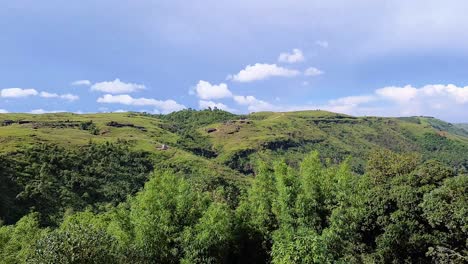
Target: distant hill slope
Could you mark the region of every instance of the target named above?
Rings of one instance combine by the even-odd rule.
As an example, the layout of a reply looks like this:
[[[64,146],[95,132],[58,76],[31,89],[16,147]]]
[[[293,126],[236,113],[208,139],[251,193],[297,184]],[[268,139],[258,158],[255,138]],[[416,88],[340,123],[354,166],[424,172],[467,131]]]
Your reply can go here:
[[[462,123],[458,124],[455,124],[457,127],[462,129],[468,132],[468,123]]]
[[[311,150],[317,149],[326,157],[336,160],[341,160],[350,154],[353,158],[355,169],[361,171],[368,154],[374,149],[385,148],[398,152],[420,152],[425,159],[436,158],[457,167],[467,167],[468,161],[468,134],[463,131],[456,129],[450,124],[433,118],[419,117],[408,119],[372,117],[355,117],[321,111],[305,111],[301,112],[273,113],[273,112],[256,113],[246,116],[247,120],[237,120],[204,127],[202,131],[217,130],[211,133],[205,132],[210,138],[219,155],[217,159],[233,168],[247,172],[253,157],[268,159],[279,157],[288,159],[292,162]]]
[[[450,123],[431,117],[427,117],[421,116],[423,117],[404,117],[399,119],[405,120],[411,122],[415,122],[419,124],[426,125],[430,126],[437,130],[441,131],[445,131],[456,135],[460,135],[466,137],[468,137],[468,131],[459,126],[460,125]]]
[[[370,117],[356,117],[322,111],[310,111],[279,113],[271,112],[261,112],[243,116],[235,115],[220,110],[208,111],[183,110],[169,115],[152,115],[136,113],[107,113],[82,115],[63,113],[38,115],[22,114],[0,114],[0,153],[11,152],[35,143],[50,143],[73,147],[86,144],[90,141],[97,142],[124,140],[129,142],[135,148],[154,153],[155,160],[165,166],[182,168],[186,170],[196,170],[200,173],[222,175],[235,178],[244,174],[252,174],[256,158],[268,161],[283,158],[293,163],[303,157],[305,153],[315,149],[332,162],[340,161],[350,155],[353,159],[352,168],[358,172],[362,172],[368,154],[374,149],[385,148],[400,152],[417,151],[426,159],[436,158],[458,169],[468,169],[468,131],[446,122],[437,119],[425,117],[392,118]],[[163,144],[169,146],[167,150],[159,149]]]

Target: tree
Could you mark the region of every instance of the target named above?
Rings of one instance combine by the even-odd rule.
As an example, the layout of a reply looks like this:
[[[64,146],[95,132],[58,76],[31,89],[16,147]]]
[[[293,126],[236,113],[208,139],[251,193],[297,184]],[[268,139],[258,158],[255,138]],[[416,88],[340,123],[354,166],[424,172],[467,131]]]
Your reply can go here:
[[[436,238],[435,246],[429,248],[428,255],[433,257],[436,260],[442,263],[462,263],[468,261],[468,205],[468,175],[462,175],[448,178],[444,181],[442,186],[424,195],[424,199],[421,205],[423,211],[423,215],[428,221],[432,228],[436,230],[435,234]]]
[[[48,230],[40,229],[39,226],[38,213],[32,213],[23,217],[13,226],[4,226],[0,227],[0,260],[4,261],[4,263],[27,263],[28,258],[33,254],[36,241],[44,234],[48,232]]]
[[[132,201],[130,215],[131,222],[134,227],[134,231],[135,237],[134,246],[139,255],[140,260],[145,262],[149,261],[161,263],[174,263],[183,256],[183,249],[181,246],[182,236],[184,228],[195,225],[208,207],[210,202],[209,197],[203,193],[194,192],[191,187],[184,179],[169,172],[164,172],[159,175],[155,174],[145,185],[144,190],[138,194]]]
[[[181,263],[227,263],[232,256],[234,238],[235,234],[234,219],[229,207],[221,203],[212,203],[195,225],[191,227],[187,227],[183,233],[182,247],[184,251],[183,258]]]

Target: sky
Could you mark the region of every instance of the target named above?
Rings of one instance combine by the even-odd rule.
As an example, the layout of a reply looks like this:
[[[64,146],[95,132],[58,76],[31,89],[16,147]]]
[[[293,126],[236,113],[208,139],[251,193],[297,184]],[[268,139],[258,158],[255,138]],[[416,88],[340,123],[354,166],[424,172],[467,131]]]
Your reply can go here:
[[[0,0],[0,113],[23,112],[39,114],[65,111],[79,113],[138,111],[153,113],[167,113],[187,108],[201,109],[215,107],[236,113],[267,111],[291,111],[320,109],[359,116],[406,116],[421,115],[432,116],[451,122],[468,122],[468,2],[463,0],[391,0],[293,0],[223,0],[206,0],[194,1],[166,0],[151,1],[91,0],[72,1],[52,0]]]

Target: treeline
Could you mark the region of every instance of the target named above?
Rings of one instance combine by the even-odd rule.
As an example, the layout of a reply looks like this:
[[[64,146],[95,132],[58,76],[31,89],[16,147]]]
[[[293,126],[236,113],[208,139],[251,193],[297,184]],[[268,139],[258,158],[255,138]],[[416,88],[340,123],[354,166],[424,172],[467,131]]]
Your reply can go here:
[[[143,189],[117,205],[125,191],[130,193],[138,186],[130,183],[111,185],[110,192],[98,191],[103,203],[117,204],[102,210],[79,206],[75,209],[85,211],[66,213],[58,226],[43,224],[43,218],[48,219],[49,211],[34,210],[14,224],[0,227],[0,260],[6,263],[429,263],[466,263],[468,259],[468,175],[458,175],[451,169],[434,160],[422,163],[416,154],[399,154],[382,150],[371,154],[364,176],[351,173],[348,160],[339,165],[321,161],[318,152],[310,153],[297,168],[280,161],[273,164],[259,163],[250,187],[234,203],[227,198],[223,185],[209,192],[201,190],[184,177],[169,171],[156,171],[145,184]],[[105,165],[107,161],[101,160],[92,166],[104,166],[89,173],[108,171],[101,177],[117,177],[110,175],[122,173]],[[63,181],[64,186],[50,185],[60,189],[49,195],[61,195],[71,188],[70,182]],[[132,167],[122,175],[144,173],[149,167]],[[134,158],[123,148],[119,154],[138,163],[142,157]],[[35,176],[34,186],[44,186],[41,176]],[[121,147],[106,145],[89,147],[109,149]],[[66,196],[55,196],[56,202],[63,203]],[[104,180],[95,186],[101,191],[99,184],[109,184]],[[65,203],[58,207],[69,208],[69,204]],[[116,191],[125,185],[123,193]],[[112,165],[118,167],[121,161]],[[115,193],[108,198],[107,193]]]

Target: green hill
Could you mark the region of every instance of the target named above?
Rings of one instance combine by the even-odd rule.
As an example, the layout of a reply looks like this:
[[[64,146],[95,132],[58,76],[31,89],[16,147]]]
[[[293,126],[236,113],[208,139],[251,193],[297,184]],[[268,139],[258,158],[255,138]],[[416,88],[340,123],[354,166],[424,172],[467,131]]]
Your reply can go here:
[[[165,115],[153,115],[142,113],[121,113],[80,115],[65,113],[37,115],[23,114],[0,114],[0,263],[110,263],[465,263],[468,258],[466,221],[468,184],[468,139],[466,131],[455,125],[429,117],[384,118],[380,117],[357,117],[321,111],[310,111],[279,113],[267,112],[238,115],[219,110],[198,111],[189,109]]]
[[[367,155],[374,149],[384,148],[397,152],[418,152],[426,159],[436,158],[457,169],[466,169],[468,162],[468,132],[455,125],[430,117],[384,118],[380,117],[356,117],[322,111],[310,111],[279,113],[263,112],[240,116],[218,110],[210,111],[185,110],[166,115],[153,115],[137,113],[113,113],[80,115],[68,113],[62,113],[38,115],[22,114],[0,114],[0,153],[12,152],[35,143],[49,143],[65,146],[81,146],[89,143],[114,142],[121,140],[128,142],[133,149],[151,152],[158,160],[166,165],[172,162],[182,165],[194,160],[197,168],[220,171],[222,175],[238,175],[251,173],[257,159],[268,161],[283,158],[293,163],[312,150],[317,150],[333,162],[338,162],[349,156],[353,157],[353,170],[362,172]],[[163,144],[168,146],[167,150],[160,149]]]
[[[462,129],[468,132],[468,124],[466,123],[461,123],[459,124],[455,124],[457,127]]]

